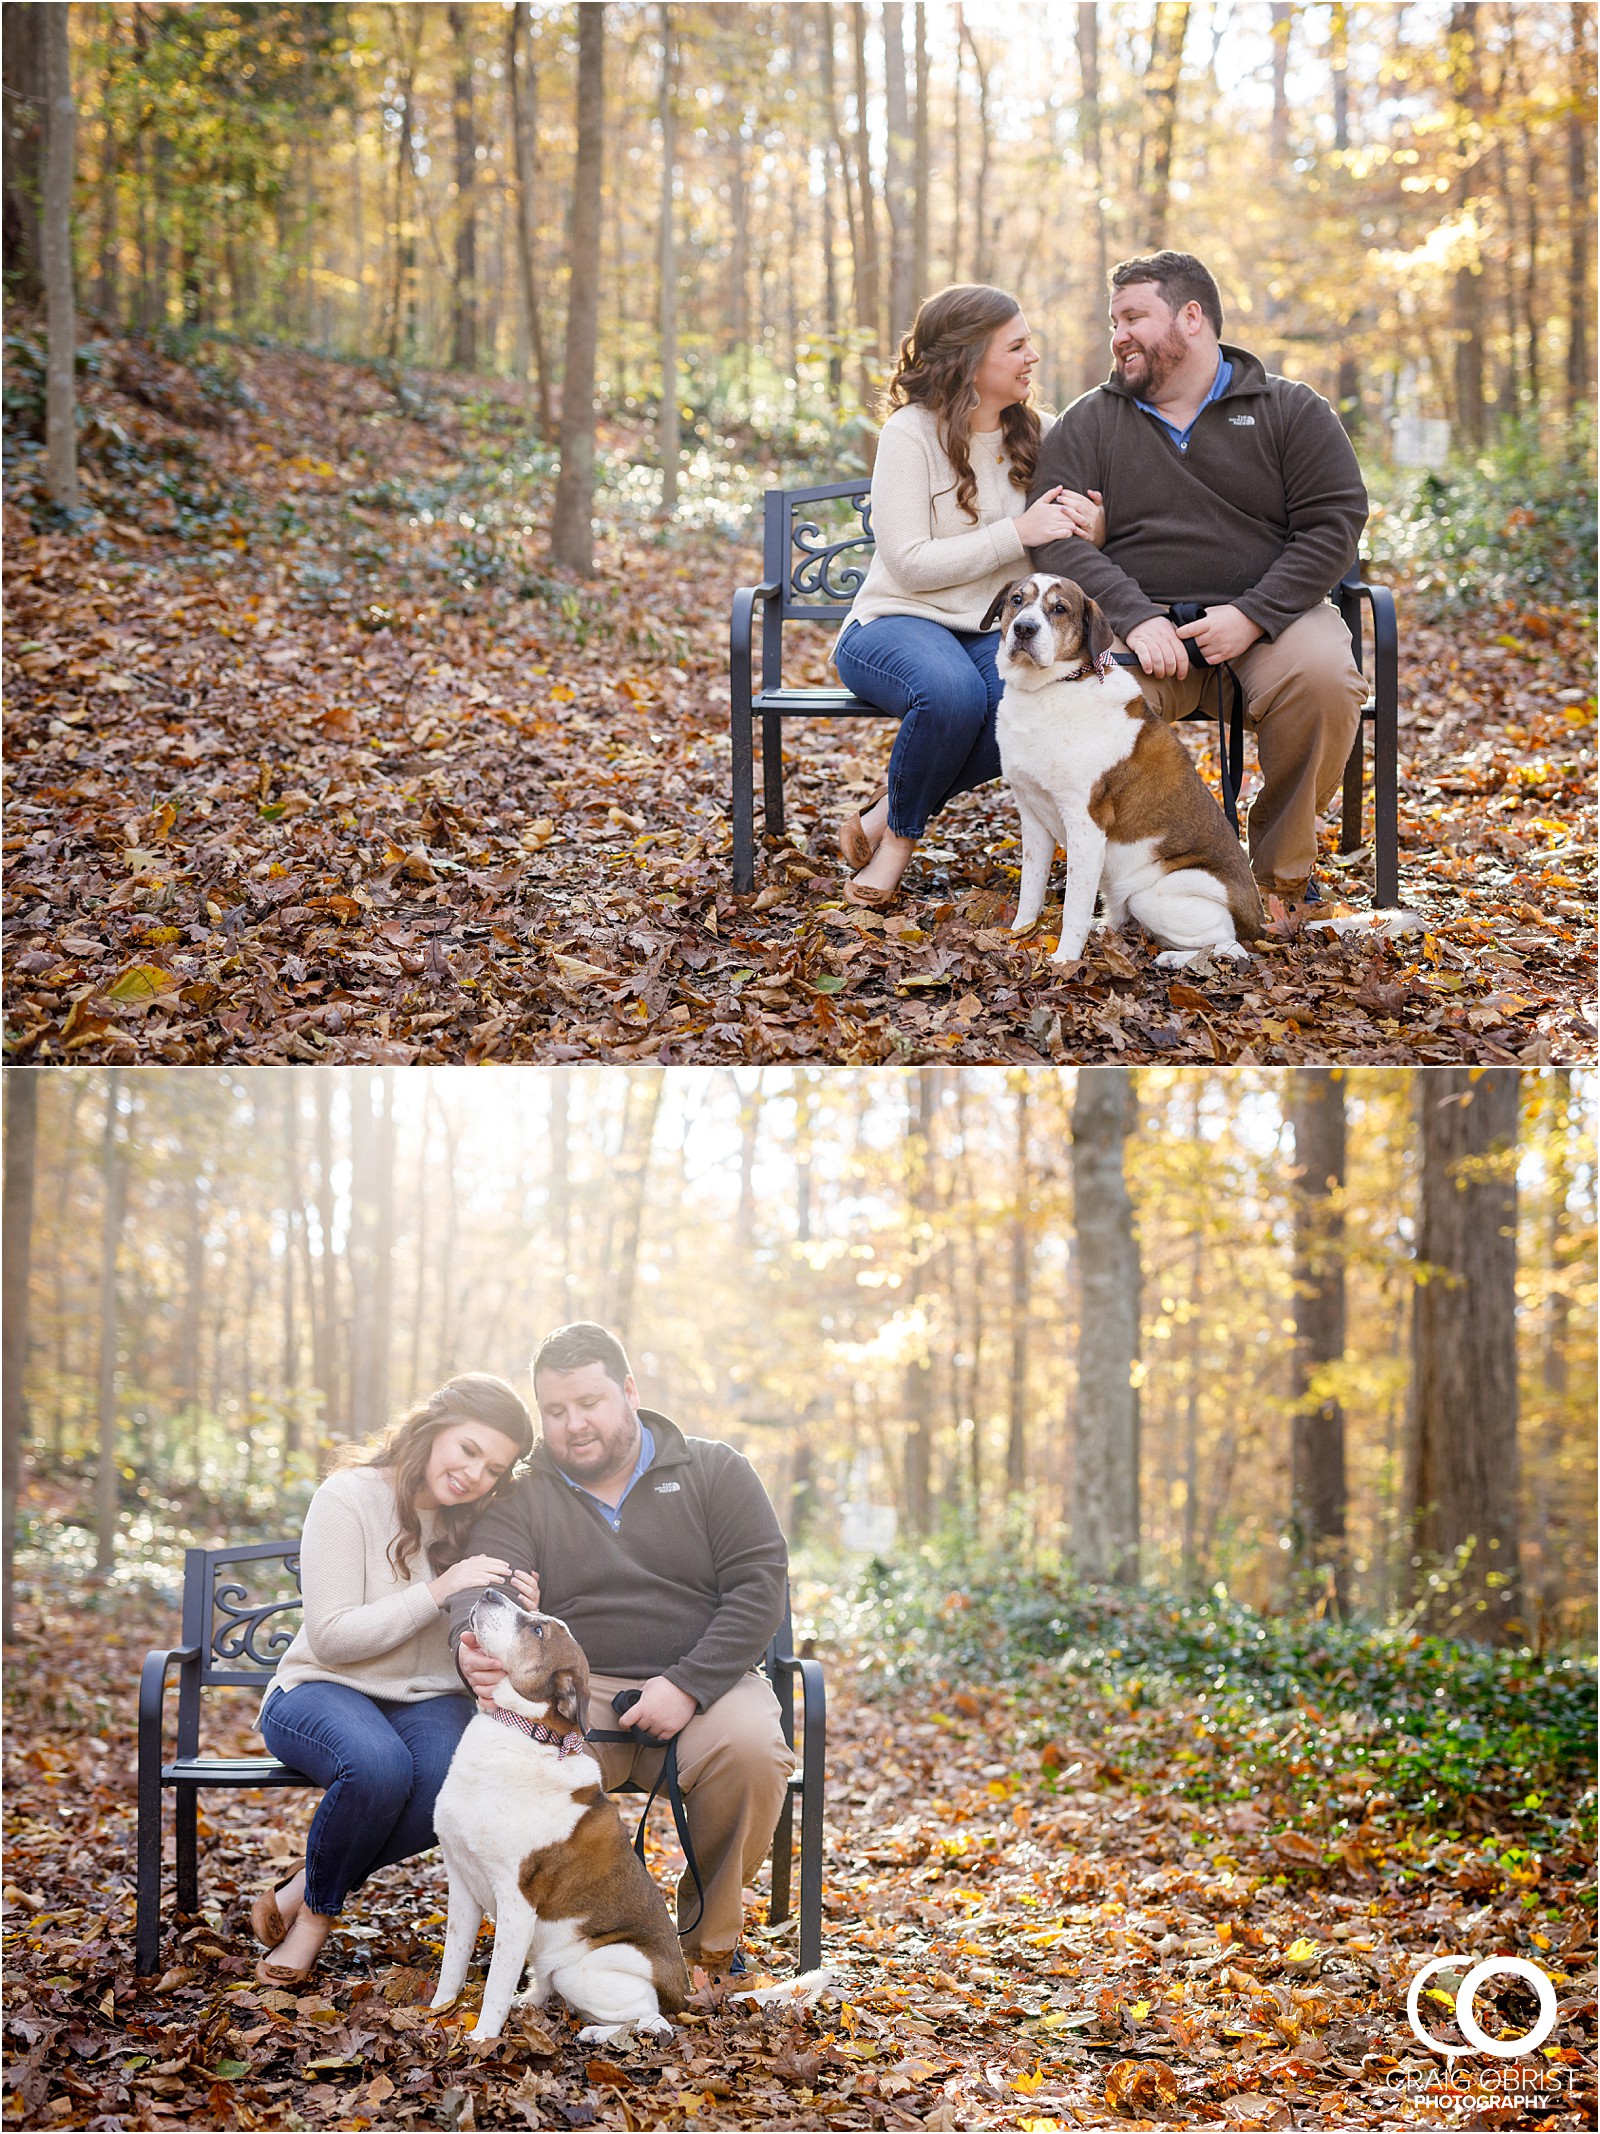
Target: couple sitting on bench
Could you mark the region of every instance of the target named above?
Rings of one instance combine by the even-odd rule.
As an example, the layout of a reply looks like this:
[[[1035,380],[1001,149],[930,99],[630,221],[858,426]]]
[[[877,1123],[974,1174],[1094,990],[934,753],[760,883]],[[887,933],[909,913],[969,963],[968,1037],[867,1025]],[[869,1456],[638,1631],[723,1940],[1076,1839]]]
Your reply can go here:
[[[922,303],[891,382],[872,483],[873,557],[834,651],[840,677],[861,700],[900,718],[884,794],[840,825],[840,851],[855,872],[846,897],[877,909],[890,904],[930,819],[956,794],[997,778],[998,633],[979,626],[1006,581],[1036,570],[1070,578],[1103,609],[1158,716],[1178,720],[1196,709],[1209,665],[1230,664],[1255,731],[1263,783],[1247,817],[1250,863],[1261,889],[1292,903],[1311,897],[1319,813],[1339,786],[1367,695],[1346,625],[1327,597],[1355,560],[1368,505],[1354,451],[1332,407],[1309,387],[1269,374],[1253,354],[1220,340],[1223,316],[1215,279],[1193,255],[1166,251],[1117,266],[1110,295],[1112,375],[1043,430],[1030,396],[1037,355],[1015,299],[988,286],[954,285]],[[1203,596],[1195,620],[1174,621],[1168,608]]]
[[[786,1545],[757,1473],[731,1446],[683,1434],[667,1417],[642,1407],[623,1347],[604,1327],[580,1322],[549,1335],[531,1366],[543,1437],[512,1387],[484,1373],[457,1376],[321,1485],[308,1509],[300,1558],[305,1620],[277,1669],[258,1722],[270,1751],[324,1790],[310,1828],[304,1864],[252,1906],[252,1926],[271,1953],[257,1968],[262,1984],[287,1988],[308,1977],[347,1897],[377,1869],[432,1847],[434,1805],[463,1731],[504,1670],[464,1627],[477,1596],[504,1581],[522,1604],[566,1621],[590,1662],[589,1725],[650,1736],[595,1744],[607,1790],[654,1781],[671,1738],[704,1901],[687,1875],[679,1898],[685,1957],[715,1975],[738,1971],[743,1895],[772,1844],[795,1762],[761,1658],[786,1611]],[[618,1718],[611,1699],[631,1687],[639,1700]]]

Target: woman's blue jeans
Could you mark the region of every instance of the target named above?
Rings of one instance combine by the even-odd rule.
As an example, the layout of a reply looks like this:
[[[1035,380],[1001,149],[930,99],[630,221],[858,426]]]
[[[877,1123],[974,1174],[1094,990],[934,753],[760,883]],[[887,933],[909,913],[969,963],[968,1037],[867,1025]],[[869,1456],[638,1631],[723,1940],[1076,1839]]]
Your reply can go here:
[[[955,795],[1000,777],[1001,767],[995,732],[995,715],[1003,686],[996,669],[999,632],[957,631],[925,618],[893,615],[847,626],[835,656],[840,677],[857,696],[901,720],[891,754],[888,781],[888,828],[900,837],[921,838],[929,820]]]
[[[261,1717],[260,1730],[269,1750],[283,1763],[325,1787],[308,1834],[305,1902],[315,1913],[338,1914],[346,1896],[376,1870],[434,1846],[433,1808],[456,1747],[477,1707],[467,1694],[446,1694],[412,1703],[377,1699],[344,1685],[313,1680],[272,1694]]]

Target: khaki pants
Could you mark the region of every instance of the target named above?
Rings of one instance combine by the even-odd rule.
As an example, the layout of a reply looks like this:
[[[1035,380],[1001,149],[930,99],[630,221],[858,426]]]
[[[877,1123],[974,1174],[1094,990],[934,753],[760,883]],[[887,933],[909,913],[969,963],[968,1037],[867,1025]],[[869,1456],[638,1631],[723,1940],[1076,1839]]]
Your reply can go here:
[[[1311,871],[1317,854],[1317,816],[1338,788],[1358,727],[1367,686],[1354,661],[1349,631],[1337,609],[1326,603],[1298,617],[1274,640],[1260,639],[1232,664],[1243,688],[1246,718],[1255,731],[1263,785],[1248,812],[1248,840],[1252,870],[1264,890],[1298,894]],[[1170,724],[1196,709],[1205,685],[1211,705],[1217,687],[1208,670],[1191,669],[1186,677],[1151,677],[1135,666],[1132,671],[1153,711]]]
[[[784,1739],[778,1702],[765,1675],[753,1671],[704,1711],[693,1716],[678,1735],[678,1768],[689,1828],[704,1888],[704,1912],[684,1937],[685,1958],[715,1972],[723,1966],[738,1944],[743,1927],[743,1888],[754,1879],[768,1853],[795,1759]],[[650,1789],[658,1776],[664,1751],[657,1745],[597,1742],[591,1744],[609,1792],[628,1779]],[[619,1728],[611,1701],[618,1691],[640,1686],[636,1681],[594,1674],[590,1682],[588,1726],[607,1732]],[[679,1928],[694,1918],[698,1901],[693,1880],[686,1872],[678,1884]],[[624,1795],[619,1804],[626,1818],[630,1799]]]

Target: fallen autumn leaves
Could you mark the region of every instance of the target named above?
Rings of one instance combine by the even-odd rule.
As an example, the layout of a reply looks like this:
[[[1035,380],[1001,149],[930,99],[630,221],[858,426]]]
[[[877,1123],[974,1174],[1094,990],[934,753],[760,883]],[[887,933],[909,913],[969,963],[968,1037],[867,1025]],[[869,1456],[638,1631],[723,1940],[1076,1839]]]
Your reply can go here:
[[[1165,1734],[1193,1733],[1195,1710],[1085,1695],[1067,1723],[1044,1671],[1006,1693],[956,1680],[860,1697],[856,1655],[831,1651],[825,1960],[840,1972],[842,1993],[807,2011],[751,2011],[704,1987],[675,2036],[588,2052],[553,2007],[482,2052],[462,2034],[473,2014],[429,2015],[442,1923],[442,1874],[434,1854],[383,1873],[351,1904],[331,1959],[304,1993],[257,1988],[246,1906],[272,1863],[296,1857],[310,1796],[221,1792],[201,1799],[201,1914],[165,1923],[161,1976],[131,1975],[134,1679],[142,1646],[171,1632],[171,1615],[134,1592],[23,1609],[8,1677],[9,2124],[21,2126],[807,2128],[1049,2129],[1126,2124],[1370,2127],[1464,2121],[1437,2097],[1440,2067],[1408,2031],[1405,1984],[1426,1955],[1531,1946],[1556,1981],[1562,2019],[1534,2069],[1545,2085],[1512,2104],[1469,2067],[1475,2126],[1588,2126],[1594,2111],[1592,1924],[1582,1917],[1593,1857],[1577,1844],[1544,1854],[1372,1817],[1337,1844],[1241,1762],[1233,1804],[1205,1810],[1131,1774]],[[244,1750],[253,1698],[205,1744],[217,1754]],[[752,1949],[780,1975],[792,1966],[787,1934],[754,1932]],[[1527,2024],[1515,2002],[1501,2011],[1507,2029]]]
[[[1404,624],[1401,790],[1402,894],[1427,931],[1395,942],[1307,933],[1282,917],[1252,963],[1166,982],[1141,938],[1103,939],[1066,972],[1047,961],[1051,938],[1014,942],[1016,822],[1002,787],[964,797],[941,817],[901,908],[883,917],[843,905],[830,824],[875,787],[891,736],[885,723],[790,729],[790,841],[765,854],[756,896],[728,888],[726,629],[731,588],[757,570],[755,554],[714,535],[613,527],[592,585],[548,576],[538,532],[549,468],[527,448],[518,410],[460,379],[429,380],[430,399],[368,367],[244,351],[235,405],[215,407],[187,371],[130,345],[88,388],[91,491],[105,516],[85,531],[41,533],[9,506],[8,1058],[45,1062],[841,1061],[1547,1062],[1587,1058],[1593,1042],[1592,692],[1582,617],[1546,607],[1447,632]],[[1329,856],[1328,883],[1363,909],[1367,891]]]

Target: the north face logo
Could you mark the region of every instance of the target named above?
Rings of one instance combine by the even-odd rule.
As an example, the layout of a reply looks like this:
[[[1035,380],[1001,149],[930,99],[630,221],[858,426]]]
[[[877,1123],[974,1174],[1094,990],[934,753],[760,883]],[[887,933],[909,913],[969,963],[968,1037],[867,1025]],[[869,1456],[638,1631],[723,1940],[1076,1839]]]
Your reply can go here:
[[[655,1487],[655,1493],[659,1494],[678,1493],[681,1486],[676,1480],[658,1483]]]
[[[1255,418],[1248,414],[1237,414],[1229,418],[1231,426],[1249,427],[1255,426]]]

